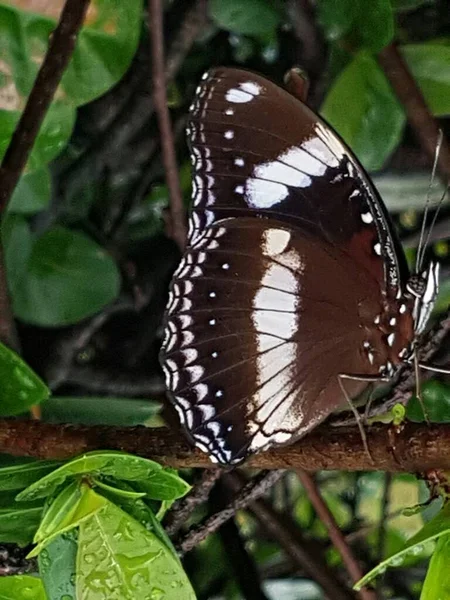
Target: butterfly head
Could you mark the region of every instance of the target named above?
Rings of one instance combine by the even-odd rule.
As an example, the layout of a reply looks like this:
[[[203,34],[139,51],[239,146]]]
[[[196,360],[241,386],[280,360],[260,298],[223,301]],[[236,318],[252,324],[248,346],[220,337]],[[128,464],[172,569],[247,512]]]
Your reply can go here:
[[[406,286],[407,291],[414,299],[413,317],[414,325],[414,332],[416,337],[423,333],[433,308],[439,289],[439,263],[431,262],[427,270],[424,270],[422,273],[413,275],[409,280]]]

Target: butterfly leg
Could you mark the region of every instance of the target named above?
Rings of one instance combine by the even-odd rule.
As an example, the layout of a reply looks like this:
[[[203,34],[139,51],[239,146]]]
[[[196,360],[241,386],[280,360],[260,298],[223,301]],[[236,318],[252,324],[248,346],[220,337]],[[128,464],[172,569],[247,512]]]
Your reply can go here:
[[[373,458],[368,445],[366,433],[364,426],[363,421],[360,414],[353,403],[346,390],[343,382],[346,378],[347,380],[368,381],[380,381],[380,376],[369,377],[371,376],[360,376],[344,374],[339,374],[338,379],[339,385],[343,394],[349,405],[355,417],[358,428],[359,428],[361,437],[365,451],[372,463],[375,462]]]
[[[425,421],[429,426],[430,420],[426,408],[423,402],[420,385],[420,365],[417,354],[418,353],[414,352],[414,362],[415,380],[416,396],[420,404],[424,417]]]

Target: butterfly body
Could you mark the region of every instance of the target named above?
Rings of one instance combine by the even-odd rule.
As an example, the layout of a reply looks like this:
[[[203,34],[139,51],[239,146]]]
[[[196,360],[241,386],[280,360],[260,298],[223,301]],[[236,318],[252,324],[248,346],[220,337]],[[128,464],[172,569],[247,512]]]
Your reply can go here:
[[[346,403],[339,377],[346,377],[345,389],[349,397],[357,396],[367,385],[367,380],[392,376],[401,363],[412,358],[416,337],[424,328],[437,291],[437,265],[412,278],[382,201],[354,156],[329,127],[297,99],[262,77],[240,70],[222,68],[206,74],[191,108],[188,131],[193,167],[193,200],[186,253],[173,277],[166,317],[166,334],[161,356],[170,397],[192,441],[216,462],[233,465],[250,454],[278,444],[292,443]]]

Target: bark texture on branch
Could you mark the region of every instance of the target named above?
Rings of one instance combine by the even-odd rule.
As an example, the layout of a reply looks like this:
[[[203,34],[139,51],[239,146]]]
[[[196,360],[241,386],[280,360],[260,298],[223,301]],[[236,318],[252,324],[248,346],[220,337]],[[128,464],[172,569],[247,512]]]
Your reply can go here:
[[[366,433],[373,462],[366,453],[357,427],[333,428],[329,426],[323,426],[293,445],[282,448],[276,448],[249,458],[245,466],[266,469],[302,469],[306,471],[329,470],[367,471],[380,470],[391,472],[416,472],[434,468],[450,469],[450,424],[418,424],[408,423],[398,435],[387,425],[371,426]],[[152,459],[176,468],[189,467],[211,468],[216,467],[204,453],[190,447],[180,434],[176,434],[164,428],[91,426],[61,425],[38,422],[0,419],[0,452],[43,459],[67,459],[87,451],[106,449],[121,450]]]

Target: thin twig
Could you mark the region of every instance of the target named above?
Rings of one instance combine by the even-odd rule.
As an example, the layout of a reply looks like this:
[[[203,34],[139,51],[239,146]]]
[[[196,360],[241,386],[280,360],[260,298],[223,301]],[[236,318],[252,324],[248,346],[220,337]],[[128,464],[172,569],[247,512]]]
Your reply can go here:
[[[395,44],[389,44],[378,55],[378,60],[399,100],[405,109],[409,123],[414,130],[422,147],[430,159],[434,160],[439,132],[438,126],[430,112],[423,96],[417,84],[411,74],[407,64]],[[450,180],[450,151],[448,145],[444,137],[438,161],[438,168],[445,181]]]
[[[194,487],[188,496],[174,505],[168,514],[165,521],[165,529],[168,535],[173,537],[187,521],[190,516],[197,506],[204,503],[208,498],[212,488],[224,472],[223,469],[219,469],[204,470],[199,481]]]
[[[152,53],[153,95],[154,103],[160,130],[160,137],[167,184],[169,188],[172,236],[180,248],[184,248],[186,241],[186,232],[185,215],[177,165],[171,119],[167,103],[166,79],[164,57],[163,13],[161,0],[149,0],[149,7]]]
[[[263,471],[254,479],[248,482],[240,492],[238,497],[233,501],[223,510],[208,518],[205,522],[189,531],[186,536],[182,539],[178,546],[180,552],[184,553],[188,552],[217,529],[235,514],[237,510],[244,508],[251,502],[265,493],[283,475],[283,471],[275,471],[269,472]]]
[[[351,549],[347,543],[332,514],[322,497],[313,477],[304,471],[298,470],[297,475],[305,490],[311,503],[320,519],[325,526],[328,532],[331,541],[340,554],[344,565],[351,579],[352,583],[356,583],[364,574],[358,563],[358,562]],[[363,588],[359,593],[361,600],[374,600],[376,596],[373,591]]]
[[[305,572],[321,586],[327,594],[329,598],[347,600],[354,598],[353,594],[342,585],[323,559],[321,549],[311,540],[306,541],[296,523],[286,514],[277,513],[265,500],[256,500],[251,503],[248,508],[258,520],[263,529],[279,544],[295,565],[301,572]],[[235,493],[242,493],[244,478],[237,472],[226,474],[225,479],[227,483]]]
[[[37,76],[23,112],[7,149],[0,168],[0,213],[4,210],[16,186],[33,146],[41,124],[48,109],[64,71],[74,51],[78,33],[82,25],[90,0],[66,0],[58,25],[52,33],[46,55]]]
[[[220,527],[218,531],[222,544],[224,550],[226,554],[236,582],[239,588],[243,600],[268,600],[261,586],[261,577],[254,560],[253,556],[248,551],[246,547],[245,540],[237,523],[236,514],[230,519]],[[212,491],[210,498],[210,505],[216,510],[224,509],[234,495],[233,490],[222,479]]]

